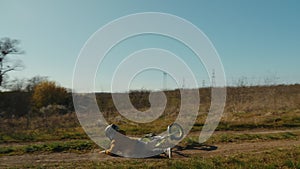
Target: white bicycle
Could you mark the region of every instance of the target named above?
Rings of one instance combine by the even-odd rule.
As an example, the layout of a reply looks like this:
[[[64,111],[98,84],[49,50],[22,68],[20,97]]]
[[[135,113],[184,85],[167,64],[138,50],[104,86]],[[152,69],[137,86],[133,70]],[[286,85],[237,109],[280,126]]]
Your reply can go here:
[[[174,145],[174,141],[177,141],[183,138],[184,134],[183,129],[178,123],[174,123],[168,126],[166,134],[158,136],[154,134],[148,134],[143,137],[138,139],[130,138],[122,134],[122,130],[119,129],[119,127],[113,124],[109,125],[105,130],[106,136],[112,141],[109,149],[102,152],[111,155],[116,155],[120,156],[138,158],[142,158],[154,156],[164,153],[170,158],[172,157],[172,153],[171,149]]]

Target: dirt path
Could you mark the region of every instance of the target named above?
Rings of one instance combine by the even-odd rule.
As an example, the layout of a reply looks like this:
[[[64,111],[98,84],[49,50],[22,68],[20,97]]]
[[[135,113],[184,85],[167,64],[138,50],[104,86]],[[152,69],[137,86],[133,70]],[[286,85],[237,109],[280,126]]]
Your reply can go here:
[[[270,141],[245,142],[237,143],[221,143],[213,145],[207,146],[193,147],[177,151],[175,147],[173,153],[173,158],[188,158],[192,156],[212,157],[218,155],[231,155],[239,153],[258,153],[266,151],[273,149],[284,148],[290,148],[300,145],[300,140],[274,140]],[[37,154],[29,154],[10,156],[4,156],[0,157],[0,168],[5,168],[9,166],[18,166],[44,164],[53,164],[68,163],[84,161],[92,161],[115,160],[129,160],[125,158],[112,157],[104,154],[97,153],[101,150],[95,149],[90,152],[82,154],[72,153],[59,153]],[[263,134],[269,133],[288,132],[286,131],[255,131],[258,132],[263,132]]]
[[[256,153],[270,150],[276,148],[274,149],[285,148],[289,148],[300,145],[300,140],[280,140],[276,141],[253,142],[233,143],[226,143],[218,144],[211,146],[204,147],[200,147],[193,149],[183,150],[182,153],[188,156],[198,155],[203,156],[209,157],[217,155],[232,155],[238,153]],[[176,155],[173,157],[177,157]]]
[[[234,131],[216,131],[213,133],[214,135],[225,134],[274,134],[278,133],[293,132],[300,132],[300,128],[296,128],[292,129],[280,129],[276,130],[264,129],[256,129],[250,130]],[[201,132],[193,132],[188,135],[195,136],[199,135],[199,133]]]
[[[227,134],[272,134],[288,132],[300,132],[300,129],[296,128],[294,129],[290,129],[282,130],[284,129],[279,130],[275,130],[257,129],[240,131],[216,131],[215,130],[214,135]],[[18,142],[6,143],[2,143],[1,142],[0,147],[4,147],[13,146],[13,147],[20,146],[32,145],[33,144],[35,145],[40,144],[44,144],[54,142],[58,142],[75,141],[73,140],[49,140],[45,141],[29,142]],[[200,132],[192,132],[187,135],[191,136],[199,136]],[[76,141],[86,141],[85,139],[79,140],[81,139],[76,139]]]
[[[217,144],[212,146],[208,146],[196,147],[192,149],[181,150],[181,151],[174,150],[173,154],[173,158],[188,158],[192,156],[212,157],[218,155],[232,155],[238,153],[257,153],[270,150],[276,148],[286,148],[300,145],[300,140],[280,140],[278,141],[256,142],[235,143]],[[83,154],[69,153],[61,153],[39,154],[38,155],[32,154],[28,154],[17,156],[4,156],[0,158],[0,167],[2,168],[10,166],[16,166],[44,164],[48,164],[50,163],[55,164],[64,163],[68,163],[84,161],[92,161],[115,160],[128,160],[125,158],[112,157],[104,154],[97,153],[101,150],[95,150],[88,153]]]

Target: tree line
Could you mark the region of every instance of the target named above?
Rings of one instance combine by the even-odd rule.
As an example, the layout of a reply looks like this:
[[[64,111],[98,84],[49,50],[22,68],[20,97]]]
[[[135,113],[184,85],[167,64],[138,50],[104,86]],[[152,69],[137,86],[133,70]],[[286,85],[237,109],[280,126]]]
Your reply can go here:
[[[62,87],[53,81],[49,81],[46,77],[37,76],[27,80],[23,80],[21,85],[19,80],[18,83],[14,84],[12,89],[18,89],[4,92],[0,92],[0,117],[18,117],[31,115],[32,116],[44,114],[49,114],[60,113],[64,114],[73,111],[72,99],[72,95],[66,88]]]

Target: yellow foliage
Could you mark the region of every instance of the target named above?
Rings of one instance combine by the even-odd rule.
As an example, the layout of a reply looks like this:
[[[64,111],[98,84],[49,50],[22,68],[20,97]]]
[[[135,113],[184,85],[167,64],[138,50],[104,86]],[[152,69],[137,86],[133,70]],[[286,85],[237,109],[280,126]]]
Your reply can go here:
[[[45,81],[40,83],[34,88],[34,92],[32,98],[33,105],[34,107],[39,109],[43,107],[47,106],[51,104],[63,104],[66,102],[67,94],[67,90],[64,88],[57,85],[56,84],[55,82],[49,81]]]

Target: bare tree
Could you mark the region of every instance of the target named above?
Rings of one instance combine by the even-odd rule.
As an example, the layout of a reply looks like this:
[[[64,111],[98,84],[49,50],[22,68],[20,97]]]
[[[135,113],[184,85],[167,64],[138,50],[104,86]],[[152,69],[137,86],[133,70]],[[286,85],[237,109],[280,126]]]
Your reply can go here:
[[[44,82],[48,80],[48,77],[46,76],[40,76],[39,75],[32,77],[33,78],[27,80],[26,91],[29,92],[33,92],[34,89],[39,83]]]
[[[3,84],[2,83],[2,87],[3,87],[12,91],[24,91],[24,90],[26,87],[26,79],[24,78],[13,78],[15,79],[11,80],[10,81]]]
[[[18,46],[20,42],[18,40],[7,38],[2,38],[0,41],[0,86],[2,86],[3,78],[8,72],[13,71],[22,70],[24,66],[23,66],[21,61],[19,60],[14,60],[6,56],[13,54],[21,54],[25,53],[20,49],[19,50]]]
[[[20,91],[33,92],[34,88],[40,83],[48,80],[48,77],[46,76],[41,76],[37,75],[29,79],[23,78],[15,78],[9,81],[5,80],[4,79],[5,83],[2,84],[2,88],[3,87],[12,91]]]

